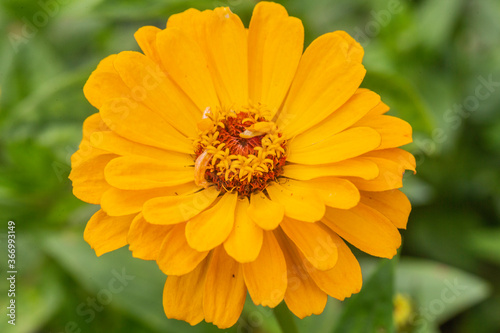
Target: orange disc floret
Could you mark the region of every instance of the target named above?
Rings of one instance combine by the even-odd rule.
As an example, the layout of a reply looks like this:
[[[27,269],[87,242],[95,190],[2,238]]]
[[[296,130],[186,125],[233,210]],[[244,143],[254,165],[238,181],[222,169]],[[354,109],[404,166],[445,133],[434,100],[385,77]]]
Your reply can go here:
[[[210,161],[207,160],[204,166],[204,184],[214,184],[221,193],[237,191],[240,197],[249,197],[252,193],[264,190],[270,181],[275,181],[282,174],[286,159],[285,151],[286,141],[282,139],[282,134],[276,131],[276,126],[261,126],[255,124],[269,124],[264,117],[250,111],[233,112],[228,113],[211,128],[211,134],[217,139],[209,145],[205,145],[201,141],[196,149],[196,160],[207,159],[206,152],[211,151]],[[270,132],[274,133],[260,132],[265,128]]]

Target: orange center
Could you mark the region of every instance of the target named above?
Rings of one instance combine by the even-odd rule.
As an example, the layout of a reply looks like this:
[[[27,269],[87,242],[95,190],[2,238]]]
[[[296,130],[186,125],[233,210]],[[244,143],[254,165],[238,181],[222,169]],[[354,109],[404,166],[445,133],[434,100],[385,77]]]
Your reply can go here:
[[[211,117],[213,126],[200,135],[204,138],[197,141],[196,154],[196,164],[195,171],[198,184],[206,187],[213,183],[223,193],[237,191],[241,197],[248,197],[252,193],[264,190],[270,181],[275,181],[283,173],[286,157],[284,153],[286,143],[274,124],[268,121],[263,117],[251,112],[237,112],[233,111],[216,119],[218,115]]]

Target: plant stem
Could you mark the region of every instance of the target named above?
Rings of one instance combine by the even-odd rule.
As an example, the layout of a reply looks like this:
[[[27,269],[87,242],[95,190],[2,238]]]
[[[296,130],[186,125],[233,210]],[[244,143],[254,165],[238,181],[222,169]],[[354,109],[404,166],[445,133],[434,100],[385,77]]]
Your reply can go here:
[[[274,308],[274,314],[276,318],[283,333],[299,333],[299,332],[295,323],[294,317],[287,307],[284,301]]]

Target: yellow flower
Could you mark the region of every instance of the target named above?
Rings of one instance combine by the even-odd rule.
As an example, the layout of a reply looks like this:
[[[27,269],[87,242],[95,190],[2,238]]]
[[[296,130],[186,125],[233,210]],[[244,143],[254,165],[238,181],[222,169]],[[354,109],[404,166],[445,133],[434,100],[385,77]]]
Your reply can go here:
[[[256,5],[248,30],[227,7],[203,12],[192,9],[170,17],[166,29],[143,27],[134,34],[143,52],[122,52],[103,59],[84,86],[85,97],[100,111],[85,120],[81,148],[73,155],[71,177],[75,195],[83,201],[100,205],[101,209],[88,222],[84,237],[99,256],[128,244],[134,257],[156,261],[167,277],[163,298],[166,317],[184,320],[194,325],[204,319],[222,328],[230,327],[238,320],[248,291],[255,304],[274,307],[284,300],[291,311],[300,318],[323,312],[328,295],[341,300],[360,290],[362,282],[359,264],[343,240],[374,256],[392,258],[402,242],[397,228],[405,228],[411,207],[407,198],[399,190],[405,169],[414,170],[415,160],[411,154],[397,147],[411,142],[411,126],[403,120],[383,114],[389,110],[376,93],[359,87],[366,72],[362,64],[363,48],[345,32],[338,31],[320,36],[303,52],[303,27],[300,20],[289,16],[281,4],[261,2]]]
[[[393,299],[393,304],[394,308],[393,313],[394,322],[397,328],[398,332],[402,331],[410,322],[411,316],[413,311],[412,307],[411,298],[407,295],[402,294],[397,292]]]

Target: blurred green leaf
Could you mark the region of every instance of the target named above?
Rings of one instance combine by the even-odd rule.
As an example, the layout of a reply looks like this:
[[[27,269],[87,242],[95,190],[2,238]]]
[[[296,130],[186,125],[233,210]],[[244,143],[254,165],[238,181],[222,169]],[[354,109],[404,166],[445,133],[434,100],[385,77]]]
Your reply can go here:
[[[449,38],[457,21],[464,4],[464,0],[442,0],[438,1],[432,0],[426,0],[418,9],[416,21],[418,25],[417,30],[421,41],[424,46],[430,49],[446,46],[446,42]]]
[[[414,302],[414,312],[410,320],[415,332],[429,332],[428,328],[442,323],[486,298],[490,293],[489,285],[484,280],[463,271],[444,264],[431,261],[405,257],[399,264],[396,275],[396,290],[402,294],[409,295]]]
[[[120,309],[153,330],[166,333],[189,332],[218,332],[217,328],[210,324],[202,323],[193,327],[182,321],[167,319],[163,311],[162,302],[163,288],[166,277],[160,270],[155,262],[133,259],[131,253],[125,248],[106,254],[98,258],[93,251],[83,240],[83,235],[66,232],[57,234],[46,234],[43,239],[43,245],[46,251],[80,284],[90,293],[90,297],[99,298],[99,293],[111,295],[111,301],[109,306]],[[117,280],[122,282],[121,289]],[[102,311],[96,315],[105,315]],[[235,328],[226,331],[235,332]],[[103,304],[104,312],[107,305]],[[81,303],[85,303],[84,298]]]
[[[498,328],[500,327],[500,316],[497,315],[500,313],[500,296],[498,295],[493,295],[473,308],[464,315],[459,322],[460,329],[458,333],[466,333],[470,332],[479,333],[485,333],[498,332]]]
[[[61,305],[64,298],[64,292],[60,277],[55,267],[48,262],[44,257],[39,244],[36,243],[37,235],[23,231],[19,231],[19,221],[16,225],[16,265],[15,296],[16,314],[15,327],[8,324],[8,317],[4,316],[0,322],[0,332],[4,332],[27,333],[34,332],[46,323],[54,315]],[[7,297],[8,284],[2,282],[0,290],[2,295],[0,307],[5,310],[11,297]],[[2,234],[1,248],[6,249],[6,234]],[[1,266],[3,272],[7,271],[7,267],[3,265],[6,259]],[[43,274],[40,273],[43,267]]]
[[[408,80],[398,75],[390,74],[372,71],[369,71],[364,80],[362,86],[371,89],[380,95],[382,99],[391,109],[397,115],[411,124],[414,131],[418,131],[426,133],[430,135],[434,126],[434,120],[432,115],[417,91]]]
[[[282,302],[272,310],[273,311],[278,322],[282,332],[293,333],[300,333],[295,323],[295,319],[291,311],[287,307],[286,302]]]
[[[498,32],[500,28],[500,22],[498,19],[498,15],[500,12],[500,2],[493,0],[484,0],[482,1],[473,3],[473,10],[470,10],[467,16],[470,29],[474,31],[477,35],[476,37],[481,40],[490,45],[497,45],[500,38]]]
[[[469,245],[473,252],[482,258],[500,265],[500,228],[493,229],[481,229],[475,230],[470,238],[470,243]]]
[[[443,203],[444,199],[443,195],[439,195],[442,201],[439,205],[430,207],[423,207],[416,211],[412,212],[405,236],[405,245],[406,249],[417,255],[448,263],[454,266],[466,269],[474,270],[478,269],[477,262],[475,258],[465,246],[457,246],[457,244],[467,244],[472,231],[481,223],[479,218],[474,212],[470,212],[462,208],[449,208]]]
[[[43,275],[40,276],[40,281],[36,283],[23,283],[23,290],[20,290],[16,299],[18,306],[18,310],[16,324],[16,333],[27,333],[36,331],[40,327],[44,325],[56,312],[59,308],[65,296],[59,275],[57,271],[51,268],[46,268]],[[0,326],[0,331],[5,332]]]
[[[493,152],[498,151],[496,152],[500,151],[500,121],[495,123],[489,124],[485,131],[482,134],[485,141],[486,146]]]
[[[240,318],[236,324],[236,332],[250,332],[259,333],[263,332],[268,333],[283,333],[275,317],[273,309],[266,307],[260,306],[256,306],[251,299],[252,298],[248,295],[246,299],[242,314]]]
[[[338,321],[342,308],[342,302],[338,300],[328,296],[328,301],[326,307],[321,315],[313,315],[305,318],[301,320],[296,320],[297,325],[299,329],[299,332],[332,332],[334,328]]]
[[[70,197],[69,184],[66,180],[69,169],[62,170],[62,174],[57,174],[52,164],[58,160],[49,148],[39,145],[35,140],[12,142],[6,145],[0,156],[0,162],[4,162],[0,166],[0,217],[4,220],[12,219],[24,222],[18,226],[23,230],[32,226],[37,229],[47,227],[58,219],[48,221],[44,219],[62,199]],[[62,210],[69,214],[67,207]]]
[[[43,117],[42,107],[43,103],[51,100],[57,94],[71,86],[80,86],[88,75],[88,70],[76,72],[66,72],[51,79],[44,84],[37,87],[30,95],[15,106],[11,111],[11,117],[5,123],[5,128],[0,135],[0,139],[6,140],[24,139],[31,136],[33,130]]]
[[[361,292],[353,296],[345,302],[345,307],[334,332],[339,333],[345,332],[350,333],[381,332],[394,332],[393,313],[393,301],[395,260],[382,259],[373,273],[363,286]]]
[[[432,186],[426,182],[412,174],[405,173],[403,180],[404,186],[401,190],[407,195],[411,202],[413,207],[426,204],[430,202],[433,198],[435,194]],[[417,163],[417,173],[419,171]]]

